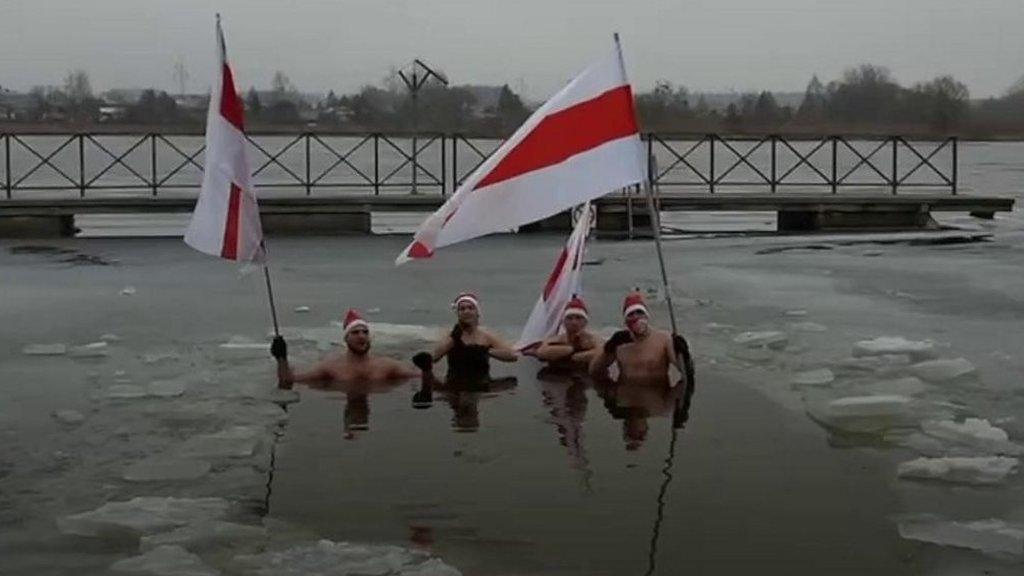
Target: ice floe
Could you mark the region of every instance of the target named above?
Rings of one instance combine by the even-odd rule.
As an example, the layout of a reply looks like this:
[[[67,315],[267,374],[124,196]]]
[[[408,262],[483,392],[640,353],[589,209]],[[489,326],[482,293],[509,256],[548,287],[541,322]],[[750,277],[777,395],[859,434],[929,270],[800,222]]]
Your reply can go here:
[[[893,394],[907,396],[914,396],[922,394],[928,390],[929,386],[923,382],[918,378],[910,376],[901,378],[880,381],[866,386],[866,390],[874,394]]]
[[[788,338],[785,333],[778,331],[750,331],[739,334],[734,337],[733,341],[738,344],[753,348],[760,348],[781,349],[785,348],[788,342]]]
[[[900,537],[907,539],[940,545],[971,549],[994,555],[1002,555],[1018,557],[1024,554],[1024,525],[1011,523],[998,519],[989,519],[970,521],[951,521],[930,517],[902,520],[898,526]]]
[[[140,541],[140,549],[144,551],[167,545],[180,546],[194,552],[201,552],[214,548],[239,544],[249,544],[262,541],[267,537],[267,530],[262,526],[247,525],[218,520],[194,523],[168,532],[143,537]]]
[[[928,420],[921,422],[920,426],[923,433],[950,446],[964,448],[982,454],[988,454],[1016,456],[1024,454],[1024,447],[1010,441],[1006,431],[990,424],[987,419],[968,418],[961,422],[950,420]]]
[[[66,516],[58,519],[58,527],[65,534],[96,537],[124,535],[141,536],[184,526],[195,522],[223,518],[229,507],[228,502],[221,498],[184,498],[147,496],[134,498],[130,500],[109,502],[92,511]]]
[[[100,341],[78,346],[72,347],[69,352],[69,356],[77,358],[91,358],[106,357],[108,354],[108,343],[104,341]]]
[[[171,481],[194,480],[203,477],[209,472],[211,467],[209,463],[202,460],[175,458],[160,456],[154,456],[137,462],[127,467],[122,476],[125,480],[135,482]]]
[[[130,296],[136,294],[137,290],[134,286],[126,286],[120,291],[120,295]]]
[[[195,436],[185,441],[178,450],[179,455],[186,457],[203,458],[249,457],[254,453],[259,443],[263,431],[257,426],[234,426],[220,432]]]
[[[120,573],[153,576],[219,576],[219,571],[206,565],[200,557],[178,546],[167,545],[157,547],[141,555],[117,561],[110,567],[112,571]]]
[[[68,409],[57,410],[52,413],[53,417],[61,423],[67,425],[71,426],[79,424],[83,422],[85,418],[83,414],[77,411]]]
[[[798,322],[789,324],[789,328],[792,330],[801,332],[818,333],[826,332],[828,328],[822,324],[806,321],[808,322]]]
[[[902,478],[939,480],[948,482],[983,485],[991,485],[1003,483],[1010,474],[1014,473],[1019,464],[1018,458],[1000,457],[944,457],[940,458],[920,458],[902,463],[898,466],[897,475]]]
[[[22,350],[23,354],[30,355],[62,355],[66,354],[68,350],[66,345],[62,344],[31,344],[25,346]]]
[[[926,361],[915,364],[909,368],[914,375],[924,380],[931,382],[946,382],[973,375],[976,371],[975,365],[963,358],[957,358],[955,359],[939,359]]]
[[[297,306],[294,308],[294,312],[299,313],[307,313],[311,310],[309,306],[303,306],[305,305],[301,306]]]
[[[854,345],[853,352],[853,357],[885,355],[905,354],[915,359],[925,359],[934,357],[934,343],[927,341],[914,341],[898,336],[881,336],[871,340],[861,340]]]
[[[882,433],[892,428],[909,428],[916,427],[921,418],[945,413],[940,407],[900,395],[869,395],[846,397],[812,404],[808,409],[811,417],[832,430],[849,433],[870,434]]]
[[[309,574],[324,576],[351,576],[367,574],[378,576],[460,576],[460,571],[425,553],[394,546],[366,545],[321,540],[317,543],[254,555],[237,556],[234,562],[246,568],[246,573],[256,576],[305,576]]]
[[[801,372],[797,374],[792,378],[791,382],[797,385],[820,386],[826,385],[831,383],[836,379],[834,374],[829,368],[823,368]]]

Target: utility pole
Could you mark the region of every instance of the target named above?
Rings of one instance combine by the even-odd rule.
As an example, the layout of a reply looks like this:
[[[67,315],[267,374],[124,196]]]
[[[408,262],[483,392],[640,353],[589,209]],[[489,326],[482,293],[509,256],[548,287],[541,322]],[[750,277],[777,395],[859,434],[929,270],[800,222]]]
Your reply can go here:
[[[412,153],[411,157],[412,167],[412,194],[417,194],[418,158],[418,91],[432,78],[447,87],[449,83],[444,74],[436,71],[417,58],[405,69],[400,69],[397,73],[409,91],[412,101],[413,126],[412,131]]]

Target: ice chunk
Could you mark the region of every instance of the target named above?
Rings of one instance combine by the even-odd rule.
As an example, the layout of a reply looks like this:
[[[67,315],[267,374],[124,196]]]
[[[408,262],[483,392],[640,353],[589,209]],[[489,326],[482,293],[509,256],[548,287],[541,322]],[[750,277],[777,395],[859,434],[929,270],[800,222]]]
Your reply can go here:
[[[885,441],[914,451],[925,456],[936,457],[946,455],[949,451],[946,445],[937,439],[926,435],[919,431],[893,430],[885,433],[884,438]]]
[[[177,380],[168,380],[164,381],[154,381],[149,384],[146,389],[148,395],[152,396],[165,398],[181,396],[185,391],[186,386],[184,382]]]
[[[147,389],[141,386],[128,384],[117,384],[111,386],[106,389],[104,394],[107,398],[114,399],[133,399],[146,397],[148,393]]]
[[[123,478],[128,481],[137,482],[164,481],[193,480],[206,475],[210,470],[210,464],[204,461],[157,456],[142,460],[131,465],[124,471]]]
[[[899,522],[899,533],[902,538],[935,544],[977,550],[988,554],[1018,556],[1024,555],[1024,525],[1008,523],[999,519],[989,519],[964,522],[948,521],[936,518],[921,518]]]
[[[835,377],[832,371],[826,368],[802,372],[797,374],[792,378],[792,384],[801,385],[817,386],[826,385],[834,381]]]
[[[105,342],[116,342],[120,341],[120,337],[115,334],[111,333],[106,333],[100,336],[99,340]]]
[[[204,458],[243,457],[251,456],[255,451],[258,445],[261,434],[260,428],[253,426],[235,426],[220,432],[195,436],[184,442],[181,447],[179,452],[182,456]]]
[[[299,401],[300,397],[298,392],[294,390],[275,389],[268,394],[267,399],[279,405],[285,405],[294,403]]]
[[[177,352],[171,351],[158,351],[156,352],[150,352],[143,355],[143,362],[148,365],[158,364],[167,361],[177,360],[181,357]]]
[[[710,322],[703,325],[706,331],[713,332],[727,332],[735,329],[735,326],[729,324],[725,324],[713,322]]]
[[[32,344],[24,347],[22,351],[27,355],[63,355],[67,353],[67,346],[63,344]]]
[[[85,358],[104,357],[108,355],[108,343],[103,341],[99,341],[80,346],[73,347],[70,351],[70,356],[78,358]]]
[[[905,377],[897,379],[881,381],[868,386],[866,389],[875,394],[894,394],[906,396],[913,396],[924,393],[929,386],[916,377]]]
[[[812,322],[796,322],[789,325],[790,329],[797,331],[816,333],[826,332],[828,329],[826,326]]]
[[[1001,484],[1017,467],[1019,463],[1018,459],[1005,457],[945,457],[943,458],[921,458],[901,463],[898,467],[897,475],[901,478],[930,479],[959,483],[986,485]]]
[[[882,354],[884,355],[853,357],[846,359],[840,362],[837,367],[850,370],[874,372],[881,374],[886,374],[898,372],[907,368],[911,362],[910,356],[905,354]]]
[[[796,309],[792,310],[784,311],[784,315],[791,317],[803,317],[808,314],[807,310],[801,309]]]
[[[748,348],[737,348],[729,351],[729,355],[735,358],[745,361],[758,363],[770,361],[774,359],[774,355],[772,351],[767,349],[759,348],[752,349]]]
[[[310,307],[308,306],[297,306],[294,308],[294,312],[299,313],[306,313],[310,312]]]
[[[136,294],[136,288],[133,286],[127,286],[120,291],[120,295],[130,296]]]
[[[966,447],[985,454],[999,454],[1015,456],[1024,454],[1024,447],[1010,441],[1007,433],[1003,430],[993,426],[985,419],[967,418],[961,423],[950,420],[929,420],[921,423],[921,429],[927,435],[952,445]]]
[[[76,425],[82,423],[86,417],[81,413],[74,410],[67,409],[65,410],[58,410],[53,412],[53,417],[63,424],[68,425]]]
[[[140,542],[140,550],[145,551],[162,546],[171,545],[183,547],[194,552],[201,552],[213,548],[241,543],[258,541],[264,539],[267,534],[265,527],[240,524],[216,520],[197,523],[185,526],[169,532],[143,537]]]
[[[131,535],[136,536],[156,533],[186,525],[199,521],[218,519],[224,516],[230,506],[226,500],[219,498],[137,497],[127,501],[109,502],[94,510],[58,518],[58,526],[62,533],[83,536]]]
[[[220,344],[220,348],[231,350],[258,350],[262,351],[268,349],[266,342],[257,342],[248,337],[235,335],[229,338],[228,342]]]
[[[893,428],[914,427],[925,413],[929,412],[931,408],[908,397],[899,395],[870,395],[841,398],[827,402],[822,405],[813,405],[808,409],[811,417],[831,429],[843,432],[864,434],[881,433]]]
[[[361,545],[322,540],[315,544],[302,545],[287,549],[254,555],[239,556],[235,558],[237,563],[248,569],[244,573],[256,576],[304,576],[308,574],[316,574],[322,576],[342,576],[368,574],[386,576],[461,576],[459,571],[435,558],[430,558],[426,553],[393,546]]]
[[[934,344],[929,341],[911,341],[899,336],[883,336],[870,340],[864,340],[856,343],[853,350],[853,357],[900,354],[906,354],[916,359],[930,358],[934,356]]]
[[[218,576],[220,572],[204,564],[199,556],[193,554],[178,546],[160,546],[141,555],[121,560],[111,565],[112,571],[132,574],[158,576]]]
[[[917,377],[930,382],[946,382],[972,375],[976,372],[975,366],[970,362],[963,358],[958,358],[954,359],[944,359],[932,360],[918,363],[911,366],[911,370]]]
[[[777,331],[748,331],[737,335],[733,340],[735,343],[744,345],[753,348],[760,348],[781,349],[785,348],[788,342],[788,338],[785,333]]]

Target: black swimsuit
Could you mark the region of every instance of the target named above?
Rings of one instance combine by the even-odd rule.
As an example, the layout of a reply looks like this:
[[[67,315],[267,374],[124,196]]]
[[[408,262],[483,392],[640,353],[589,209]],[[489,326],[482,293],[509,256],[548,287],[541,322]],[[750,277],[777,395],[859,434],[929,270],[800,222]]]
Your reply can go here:
[[[448,369],[445,381],[452,383],[465,384],[486,382],[489,378],[489,346],[474,344],[464,344],[460,338],[454,338],[452,347],[448,353]]]

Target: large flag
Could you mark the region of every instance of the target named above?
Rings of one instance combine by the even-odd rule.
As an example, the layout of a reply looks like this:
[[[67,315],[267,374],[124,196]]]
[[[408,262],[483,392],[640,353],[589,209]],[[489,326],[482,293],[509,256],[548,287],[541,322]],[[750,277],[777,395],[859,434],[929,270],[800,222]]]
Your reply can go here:
[[[561,327],[565,310],[571,299],[580,293],[585,246],[592,220],[591,210],[589,203],[584,206],[580,216],[565,246],[561,252],[536,304],[532,311],[519,339],[515,346],[519,350],[527,350],[556,335]]]
[[[399,265],[411,259],[430,258],[438,248],[491,233],[509,230],[547,217],[615,190],[641,182],[646,176],[645,155],[639,134],[631,88],[627,79],[620,52],[617,48],[588,68],[542,106],[492,155],[471,174],[442,207],[423,223],[412,242],[395,261]]]
[[[236,261],[263,261],[265,254],[262,244],[263,237],[257,202],[251,180],[244,130],[244,107],[235,85],[231,68],[228,63],[223,32],[218,18],[216,28],[219,66],[210,100],[206,130],[205,166],[201,191],[184,239],[188,245],[204,253]]]

